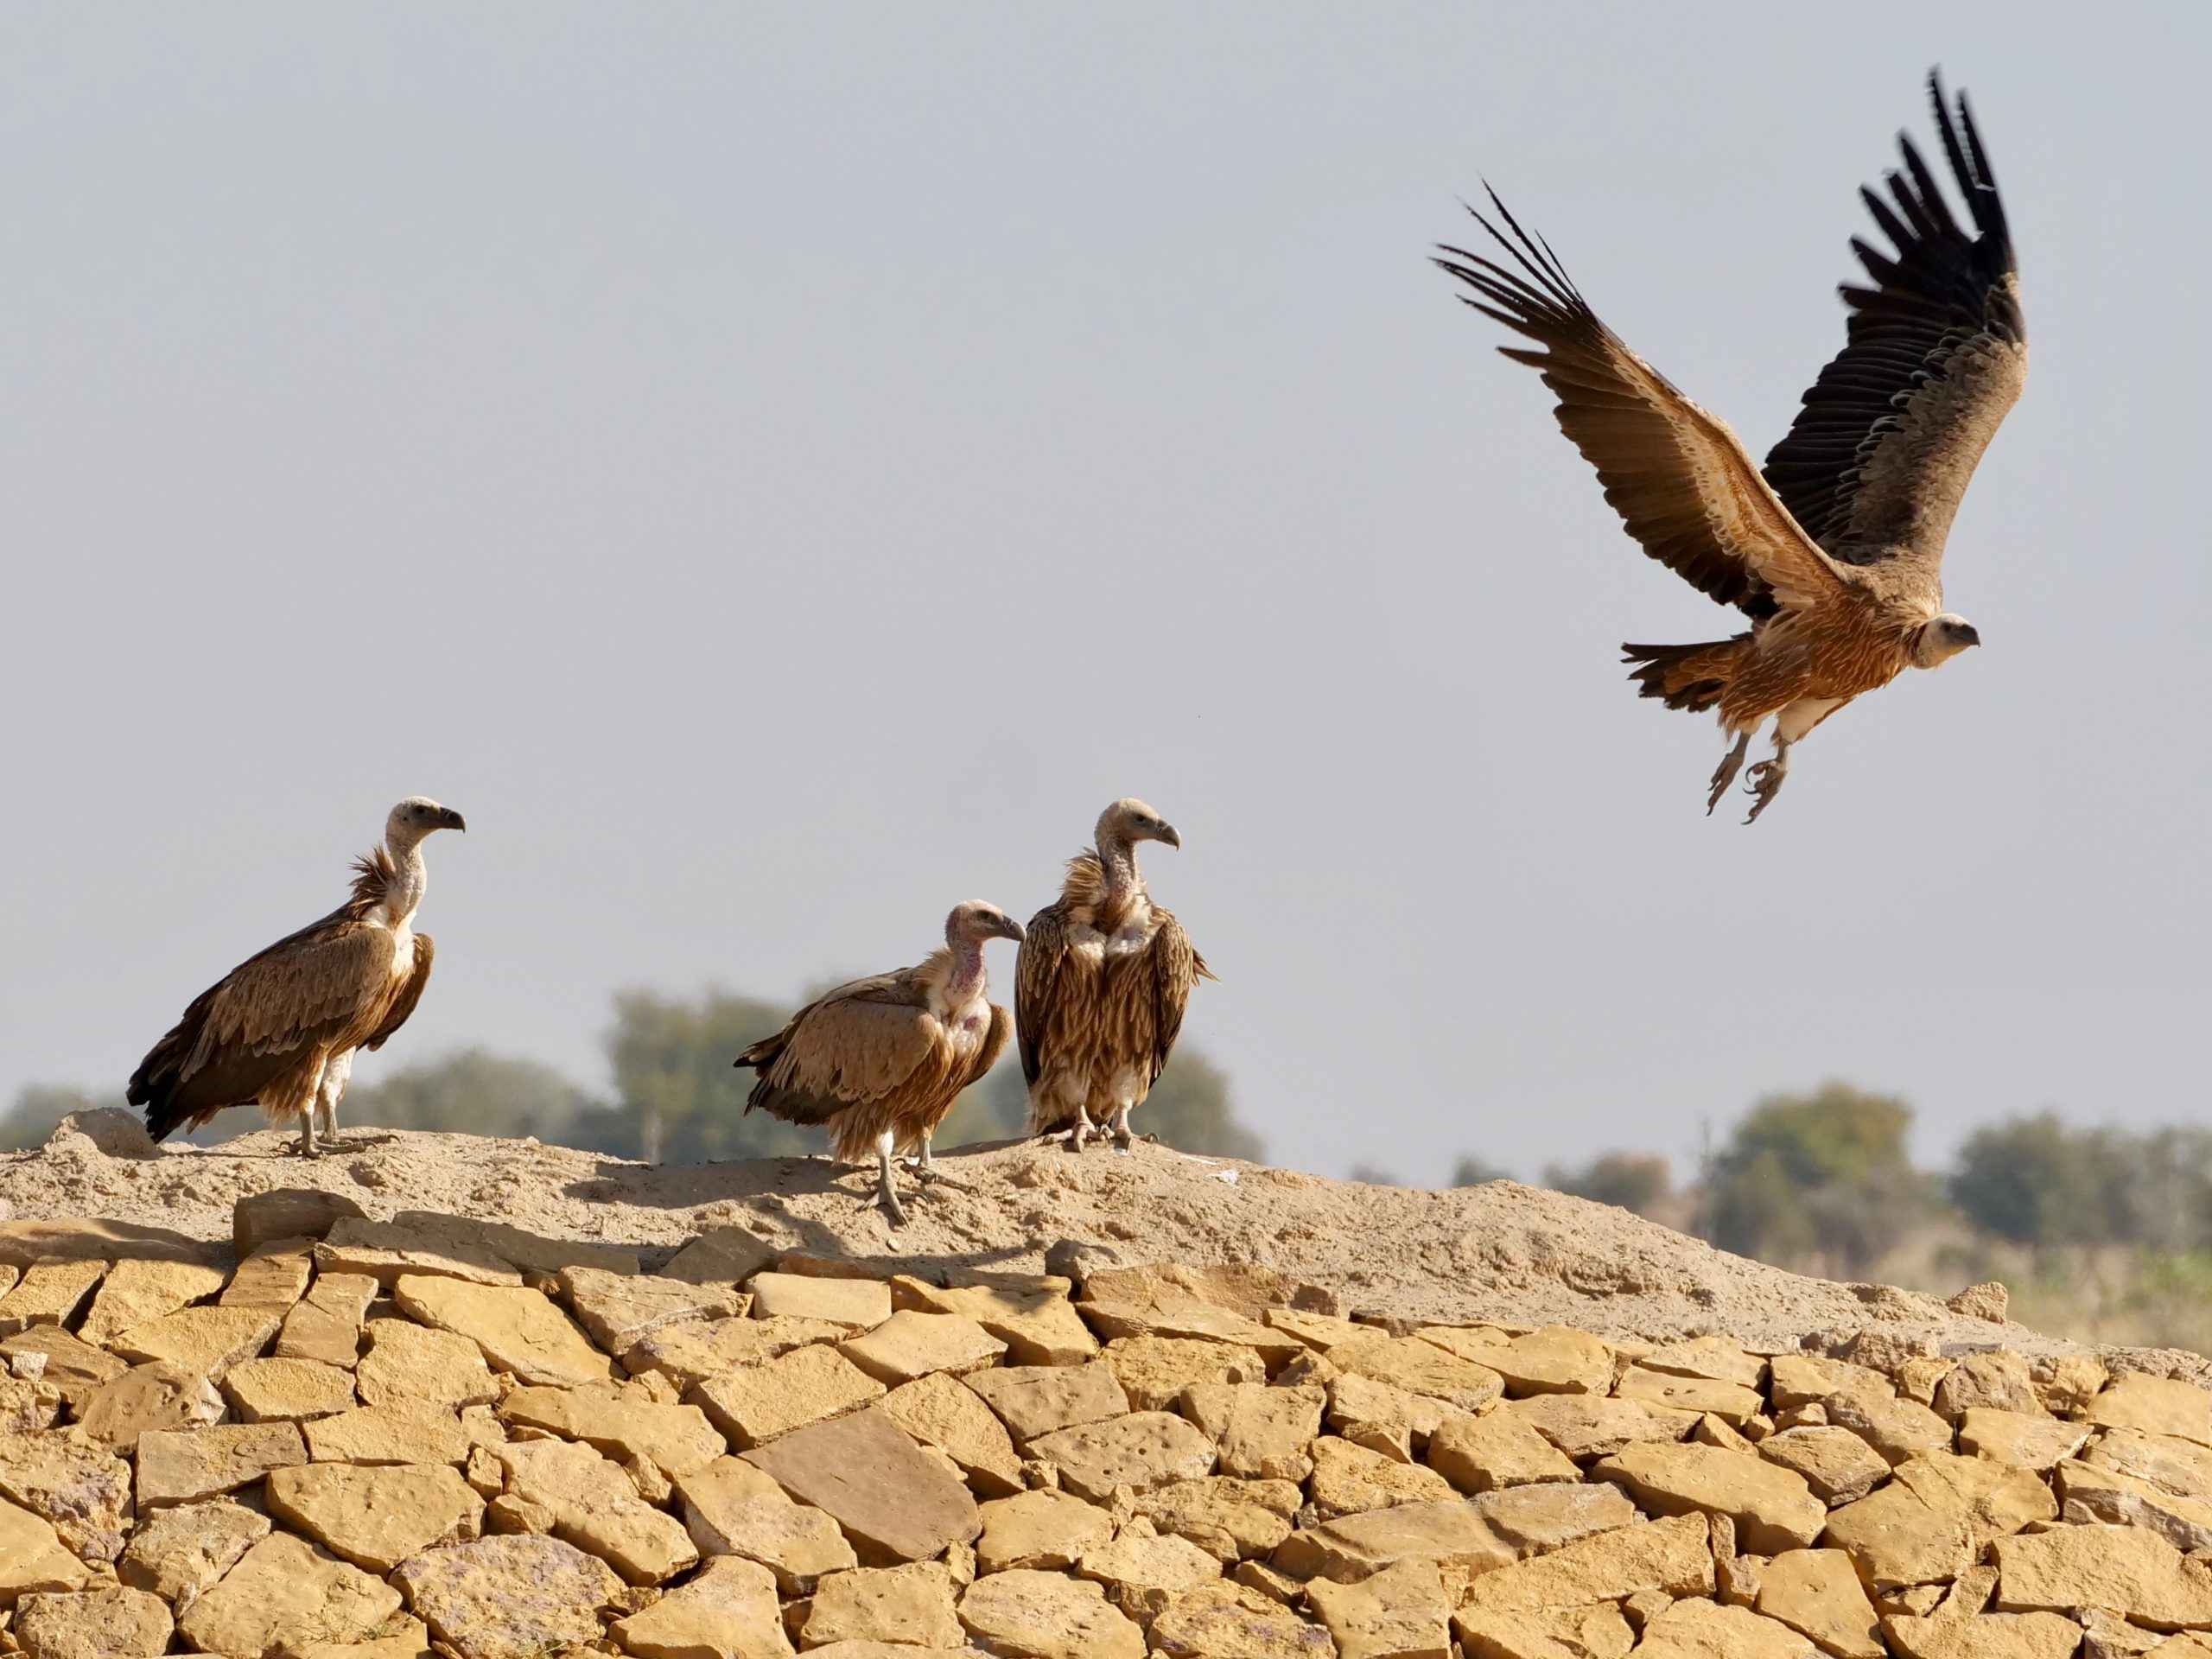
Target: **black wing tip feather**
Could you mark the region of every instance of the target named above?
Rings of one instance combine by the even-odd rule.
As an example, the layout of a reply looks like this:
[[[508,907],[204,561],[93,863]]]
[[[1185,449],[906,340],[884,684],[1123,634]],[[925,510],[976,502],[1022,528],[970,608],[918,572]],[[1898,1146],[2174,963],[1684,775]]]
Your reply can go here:
[[[1927,86],[1935,120],[1948,162],[1979,232],[1994,238],[2010,260],[2009,233],[1997,180],[1972,112],[1970,99],[1963,88],[1954,94],[1946,88],[1940,65],[1929,71]]]
[[[1459,294],[1460,302],[1519,333],[1547,343],[1560,329],[1589,326],[1595,317],[1546,238],[1524,228],[1486,180],[1483,188],[1504,230],[1473,204],[1462,200],[1461,206],[1512,261],[1512,266],[1455,245],[1440,244],[1430,262],[1474,290],[1476,295]],[[1517,355],[1510,348],[1501,348],[1509,356]]]

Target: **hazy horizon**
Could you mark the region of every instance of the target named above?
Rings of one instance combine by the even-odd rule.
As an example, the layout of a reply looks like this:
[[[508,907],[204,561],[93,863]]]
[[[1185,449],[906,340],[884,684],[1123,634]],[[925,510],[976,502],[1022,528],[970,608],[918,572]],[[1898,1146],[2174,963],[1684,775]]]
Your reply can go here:
[[[2192,760],[2208,582],[2198,491],[2212,333],[2198,296],[2212,17],[2148,10],[2049,25],[1996,5],[1700,10],[1695,21],[1615,4],[1538,16],[1453,7],[604,9],[549,2],[469,7],[13,7],[0,25],[0,205],[16,247],[0,301],[0,527],[16,568],[16,646],[0,659],[11,810],[0,817],[0,1103],[29,1082],[114,1084],[198,991],[243,957],[330,908],[395,798],[425,791],[466,812],[471,830],[429,844],[437,975],[416,1016],[356,1080],[465,1043],[543,1059],[598,1088],[611,993],[722,986],[767,997],[918,959],[960,899],[1036,910],[1109,798],[1141,794],[1183,833],[1144,868],[1216,969],[1186,1022],[1279,1163],[1441,1181],[1465,1151],[1525,1173],[1617,1147],[1694,1154],[1758,1095],[1839,1077],[1911,1100],[1930,1161],[1980,1121],[2050,1107],[2080,1122],[2202,1120],[2205,769]],[[1492,182],[1618,333],[1763,454],[1841,336],[1849,238],[1872,232],[1855,194],[1930,128],[1922,78],[1933,63],[1974,99],[2018,243],[2032,359],[2026,392],[1980,469],[1950,542],[1946,598],[1986,645],[1859,701],[1796,751],[1789,786],[1755,828],[1702,807],[1719,732],[1632,696],[1617,642],[1713,638],[1732,619],[1639,554],[1551,419],[1544,391],[1425,258],[1471,228],[1457,203]]]

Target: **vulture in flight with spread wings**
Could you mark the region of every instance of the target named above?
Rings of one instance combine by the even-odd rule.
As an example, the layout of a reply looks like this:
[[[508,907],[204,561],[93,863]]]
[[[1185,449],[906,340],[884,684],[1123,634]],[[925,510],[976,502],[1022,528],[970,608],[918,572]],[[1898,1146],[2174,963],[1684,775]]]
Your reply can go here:
[[[1033,916],[1017,961],[1016,1014],[1021,1058],[1030,1099],[1029,1132],[1034,1136],[1066,1131],[1070,1149],[1080,1151],[1097,1128],[1109,1124],[1116,1142],[1125,1149],[1131,1144],[1130,1115],[1155,1083],[1178,1037],[1190,993],[1199,977],[1214,978],[1173,914],[1152,902],[1136,864],[1135,842],[1152,839],[1180,849],[1179,834],[1144,802],[1127,798],[1107,806],[1095,826],[1095,847],[1070,861],[1059,900]]]
[[[1943,151],[1971,224],[1955,218],[1939,180],[1909,137],[1900,136],[1904,169],[1887,174],[1888,200],[1869,188],[1859,194],[1894,251],[1852,241],[1871,284],[1844,284],[1847,342],[1804,394],[1802,410],[1760,471],[1725,423],[1686,397],[1597,318],[1543,240],[1525,232],[1492,193],[1510,238],[1478,212],[1474,216],[1516,266],[1450,246],[1438,263],[1475,291],[1461,299],[1536,343],[1503,353],[1536,369],[1557,397],[1557,421],[1597,471],[1607,498],[1648,555],[1751,620],[1746,632],[1708,644],[1624,646],[1642,694],[1684,710],[1714,710],[1734,742],[1711,780],[1708,813],[1739,772],[1751,734],[1774,715],[1774,754],[1749,769],[1755,820],[1783,785],[1792,746],[1834,710],[1911,667],[1932,668],[1980,641],[1972,624],[1943,610],[1940,560],[1970,474],[2024,384],[2027,351],[2014,257],[1991,164],[1963,94],[1953,105],[1936,73],[1928,82]]]
[[[418,1002],[432,968],[434,942],[410,926],[428,883],[421,842],[438,829],[466,830],[462,815],[424,797],[399,802],[388,816],[384,844],[356,861],[352,896],[334,912],[253,956],[193,1001],[178,1024],[156,1044],[129,1081],[127,1100],[144,1108],[148,1131],[156,1140],[198,1127],[227,1107],[259,1103],[273,1126],[296,1116],[302,1121],[301,1154],[318,1155],[317,1121],[328,1144],[338,1145],[335,1115],[357,1048],[378,1049],[406,1021]]]
[[[873,1150],[879,1167],[879,1200],[893,1225],[906,1221],[892,1179],[893,1154],[919,1145],[918,1179],[938,1179],[931,1157],[931,1138],[963,1090],[984,1077],[1006,1046],[1012,1025],[1007,1011],[989,1002],[983,944],[993,937],[1021,941],[1024,930],[995,905],[970,900],[954,908],[944,925],[945,945],[915,966],[842,984],[798,1012],[780,1032],[750,1046],[734,1064],[758,1071],[746,1110],[761,1109],[788,1122],[828,1126],[836,1158],[862,1163]]]

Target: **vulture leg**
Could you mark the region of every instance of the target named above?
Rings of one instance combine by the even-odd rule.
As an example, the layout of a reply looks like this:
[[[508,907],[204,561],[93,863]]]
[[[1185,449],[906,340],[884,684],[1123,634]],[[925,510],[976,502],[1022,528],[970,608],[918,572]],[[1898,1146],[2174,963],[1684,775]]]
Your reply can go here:
[[[1118,1105],[1111,1122],[1110,1133],[1116,1147],[1125,1153],[1131,1149],[1135,1138],[1128,1121],[1135,1103],[1125,1097]]]
[[[1734,747],[1725,755],[1712,778],[1707,811],[1709,817],[1723,795],[1735,780],[1745,758],[1751,734],[1748,731],[1739,734]]]
[[[1745,822],[1747,825],[1755,821],[1779,791],[1787,774],[1789,742],[1777,735],[1774,755],[1750,767],[1746,778],[1746,791],[1756,798]]]
[[[370,1134],[350,1138],[340,1135],[336,1121],[336,1109],[349,1085],[353,1050],[335,1057],[327,1066],[315,1100],[313,1112],[321,1129],[321,1142],[324,1149],[332,1151],[382,1144],[394,1138],[387,1134]]]
[[[878,1201],[893,1227],[904,1225],[907,1220],[896,1192],[893,1176],[893,1159],[894,1131],[886,1130],[878,1139],[877,1147],[879,1156],[879,1185]]]
[[[1083,1151],[1096,1130],[1089,1117],[1086,1108],[1078,1105],[1076,1122],[1068,1128],[1065,1142],[1068,1150],[1079,1153]]]
[[[932,1160],[931,1133],[925,1133],[921,1141],[917,1163],[917,1179],[926,1186],[933,1185],[969,1192],[974,1189],[939,1172]]]
[[[296,1148],[298,1154],[306,1159],[316,1159],[322,1155],[322,1148],[317,1145],[315,1136],[315,1117],[313,1103],[302,1111],[302,1135]]]

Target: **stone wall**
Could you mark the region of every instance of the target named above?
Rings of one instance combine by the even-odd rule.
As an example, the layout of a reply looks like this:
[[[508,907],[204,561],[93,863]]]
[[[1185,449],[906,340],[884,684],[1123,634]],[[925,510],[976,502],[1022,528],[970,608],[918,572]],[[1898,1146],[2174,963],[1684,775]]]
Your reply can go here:
[[[457,1218],[373,1223],[300,1194],[241,1204],[238,1255],[152,1243],[95,1224],[42,1225],[44,1257],[0,1271],[0,1646],[41,1659],[127,1659],[182,1650],[251,1659],[536,1659],[582,1651],[652,1659],[861,1658],[966,1651],[1050,1659],[1344,1655],[1344,1659],[1722,1659],[2212,1657],[2212,1396],[2184,1382],[1994,1349],[1933,1355],[1866,1336],[1847,1354],[1753,1352],[1717,1336],[1651,1346],[1554,1326],[1424,1325],[1361,1312],[1262,1269],[1067,1266],[1068,1276],[964,1272],[883,1279],[841,1257],[779,1252],[735,1227],[702,1234],[650,1274],[633,1254]]]

